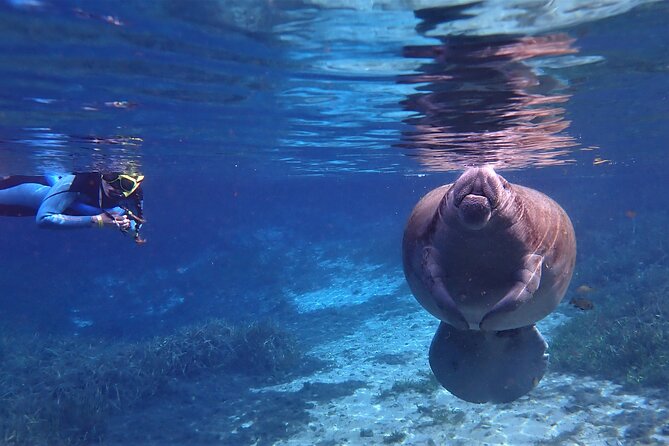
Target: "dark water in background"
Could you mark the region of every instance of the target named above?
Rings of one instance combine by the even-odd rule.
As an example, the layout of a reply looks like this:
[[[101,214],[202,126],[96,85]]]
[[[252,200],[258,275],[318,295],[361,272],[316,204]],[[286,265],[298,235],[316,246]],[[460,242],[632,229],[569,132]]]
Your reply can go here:
[[[139,248],[119,234],[90,231],[60,232],[38,231],[31,219],[4,219],[0,271],[0,317],[30,331],[134,338],[169,332],[176,327],[212,316],[238,321],[272,317],[281,322],[299,318],[282,294],[286,287],[307,292],[326,280],[310,262],[312,250],[338,257],[352,251],[369,261],[399,268],[401,232],[413,205],[427,190],[452,180],[466,164],[492,163],[510,180],[547,192],[570,213],[578,233],[594,233],[628,223],[625,213],[632,210],[638,219],[667,209],[668,167],[669,8],[664,1],[611,12],[575,8],[570,17],[538,8],[519,15],[513,25],[494,20],[470,23],[485,5],[448,7],[412,12],[410,6],[337,9],[296,2],[136,1],[45,1],[0,3],[0,172],[4,175],[64,171],[114,170],[136,166],[145,174],[146,245]]]

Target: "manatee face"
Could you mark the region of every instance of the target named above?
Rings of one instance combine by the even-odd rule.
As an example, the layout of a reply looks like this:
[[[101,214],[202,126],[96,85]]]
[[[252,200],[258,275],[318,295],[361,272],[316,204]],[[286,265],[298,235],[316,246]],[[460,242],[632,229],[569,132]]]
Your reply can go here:
[[[441,205],[446,207],[440,211],[445,215],[457,215],[462,225],[466,228],[472,230],[479,230],[486,226],[494,212],[510,200],[509,184],[501,176],[497,175],[491,167],[486,167],[468,169],[451,187]]]

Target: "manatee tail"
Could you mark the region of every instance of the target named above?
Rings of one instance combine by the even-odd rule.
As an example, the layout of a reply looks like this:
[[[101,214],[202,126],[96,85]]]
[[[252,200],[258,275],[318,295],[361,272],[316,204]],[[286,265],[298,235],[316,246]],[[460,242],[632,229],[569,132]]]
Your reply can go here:
[[[545,373],[548,361],[547,344],[534,325],[505,331],[458,330],[442,321],[432,341],[429,354],[429,361],[433,372],[440,384],[457,397],[466,401],[476,403],[503,403],[513,401],[526,394],[537,385]]]

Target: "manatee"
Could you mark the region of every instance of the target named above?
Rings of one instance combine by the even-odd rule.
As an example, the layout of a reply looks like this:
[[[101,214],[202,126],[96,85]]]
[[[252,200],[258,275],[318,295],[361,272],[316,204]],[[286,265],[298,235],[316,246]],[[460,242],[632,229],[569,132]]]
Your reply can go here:
[[[403,265],[406,278],[412,292],[421,305],[441,322],[430,347],[429,358],[431,369],[442,386],[461,399],[478,403],[490,402],[497,403],[510,402],[526,394],[537,385],[545,373],[548,359],[546,343],[534,324],[552,312],[563,298],[572,276],[576,254],[576,241],[572,224],[567,214],[555,201],[538,191],[508,182],[489,166],[468,168],[454,183],[436,188],[423,197],[414,208],[405,229],[403,241]]]

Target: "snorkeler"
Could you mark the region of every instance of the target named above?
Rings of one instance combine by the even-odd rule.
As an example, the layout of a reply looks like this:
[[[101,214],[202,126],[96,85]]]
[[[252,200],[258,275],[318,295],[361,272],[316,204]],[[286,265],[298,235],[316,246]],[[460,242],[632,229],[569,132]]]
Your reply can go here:
[[[143,223],[143,192],[141,186],[144,177],[140,175],[117,173],[100,173],[94,172],[59,175],[31,176],[11,176],[0,179],[0,216],[35,216],[38,227],[43,228],[63,229],[93,227],[100,228],[109,227],[116,228],[125,233],[134,231],[134,240],[140,244],[145,242],[138,233]]]

